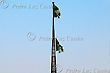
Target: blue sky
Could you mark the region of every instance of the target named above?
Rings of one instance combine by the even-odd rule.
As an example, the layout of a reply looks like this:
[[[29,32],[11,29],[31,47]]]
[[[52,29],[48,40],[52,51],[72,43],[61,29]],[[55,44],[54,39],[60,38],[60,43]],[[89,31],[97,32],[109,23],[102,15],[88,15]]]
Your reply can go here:
[[[28,0],[24,1],[20,0],[5,0],[4,5],[1,1],[0,8],[0,45],[0,73],[45,73],[43,72],[49,73],[50,71],[50,64],[51,44],[51,37],[52,15],[52,11],[51,7],[52,5],[51,0],[38,0],[40,1],[32,0]],[[72,0],[66,1],[58,0],[54,0],[56,5],[60,8],[61,14],[61,18],[59,19],[55,19],[55,23],[56,35],[60,42],[64,47],[64,53],[58,54],[57,55],[57,63],[62,66],[61,67],[66,69],[75,67],[80,68],[80,67],[89,68],[110,68],[110,1],[108,0]],[[33,40],[31,39],[36,38]]]

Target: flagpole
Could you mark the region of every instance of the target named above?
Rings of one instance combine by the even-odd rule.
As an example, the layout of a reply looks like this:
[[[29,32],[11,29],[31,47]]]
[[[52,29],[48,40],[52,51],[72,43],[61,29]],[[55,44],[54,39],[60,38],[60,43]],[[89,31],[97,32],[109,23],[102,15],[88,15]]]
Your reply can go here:
[[[57,73],[56,68],[56,54],[55,41],[55,34],[54,21],[54,2],[52,2],[53,6],[52,7],[53,11],[52,24],[52,46],[51,59],[51,73]]]
[[[52,31],[52,37],[54,40],[55,36],[55,32],[54,23],[54,8],[53,8],[53,15],[52,19],[53,19]],[[54,1],[53,3],[52,1],[53,6],[54,7]]]

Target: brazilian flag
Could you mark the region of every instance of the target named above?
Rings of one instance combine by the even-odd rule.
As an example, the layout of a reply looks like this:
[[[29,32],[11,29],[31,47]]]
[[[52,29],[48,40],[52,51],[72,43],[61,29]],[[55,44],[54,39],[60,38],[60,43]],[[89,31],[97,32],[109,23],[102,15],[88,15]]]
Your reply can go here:
[[[56,17],[60,18],[61,13],[60,12],[58,7],[54,4],[53,6],[54,12],[54,17]]]
[[[56,51],[58,51],[60,53],[64,51],[62,44],[61,46],[58,40],[56,38]]]

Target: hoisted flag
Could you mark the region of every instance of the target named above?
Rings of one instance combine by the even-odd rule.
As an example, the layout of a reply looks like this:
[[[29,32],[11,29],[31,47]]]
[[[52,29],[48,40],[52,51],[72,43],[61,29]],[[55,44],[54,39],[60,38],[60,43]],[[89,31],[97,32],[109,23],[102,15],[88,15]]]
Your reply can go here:
[[[58,7],[54,4],[53,7],[54,13],[54,17],[56,17],[60,18],[61,13],[60,12]]]

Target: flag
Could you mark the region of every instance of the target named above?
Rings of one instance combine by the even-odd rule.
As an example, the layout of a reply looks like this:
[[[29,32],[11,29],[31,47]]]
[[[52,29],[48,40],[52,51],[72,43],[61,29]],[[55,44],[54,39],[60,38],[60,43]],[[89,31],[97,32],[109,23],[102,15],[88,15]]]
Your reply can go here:
[[[56,38],[56,51],[58,51],[60,53],[64,51],[62,44],[61,46],[58,40]]]
[[[54,17],[56,17],[60,18],[61,13],[60,12],[58,7],[54,4],[53,7],[54,13]]]

